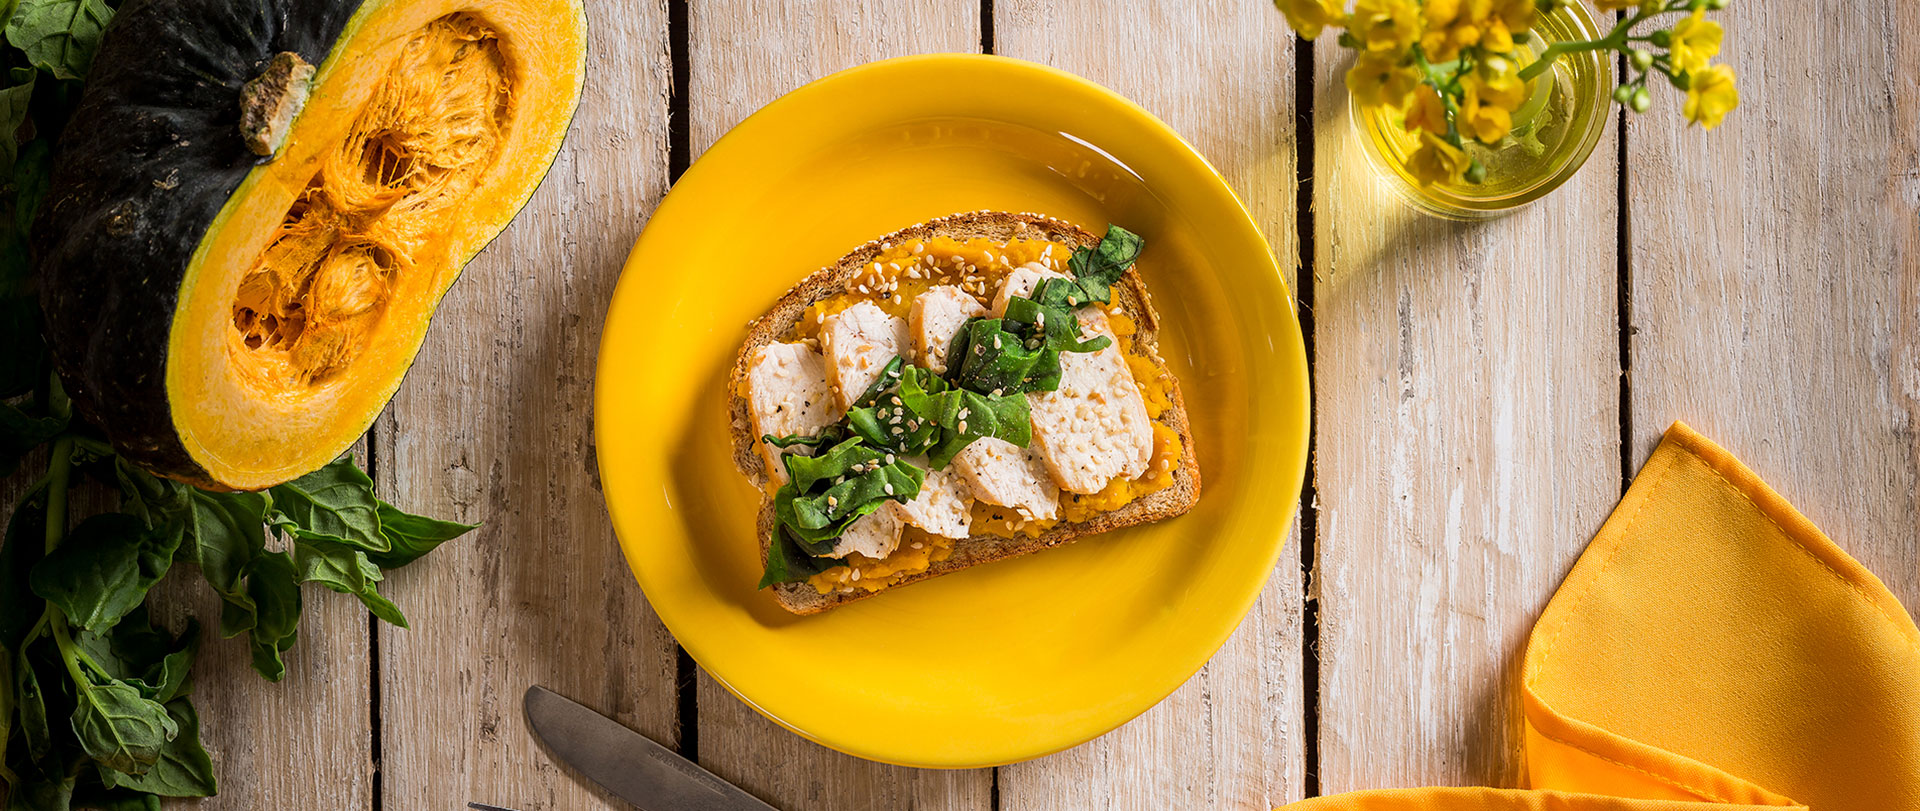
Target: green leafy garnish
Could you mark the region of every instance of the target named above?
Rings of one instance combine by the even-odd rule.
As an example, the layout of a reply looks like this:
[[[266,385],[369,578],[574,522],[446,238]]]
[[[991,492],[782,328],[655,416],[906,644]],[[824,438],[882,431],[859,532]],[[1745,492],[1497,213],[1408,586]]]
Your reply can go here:
[[[837,540],[853,522],[881,508],[889,500],[905,503],[918,495],[926,471],[855,436],[843,441],[817,456],[790,454],[781,458],[790,480],[774,494],[775,517],[766,568],[760,583],[761,589],[776,583],[801,581],[842,562],[828,557]]]
[[[102,34],[115,12],[102,0],[21,0],[5,26],[6,40],[24,53],[33,66],[64,80],[82,79],[87,71],[99,46]]]
[[[1026,398],[1021,394],[994,396],[952,387],[936,373],[917,367],[908,367],[895,390],[876,407],[851,411],[848,418],[853,430],[870,444],[904,456],[927,454],[932,469],[944,468],[962,449],[981,437],[997,437],[1024,447],[1030,442],[1030,418]]]

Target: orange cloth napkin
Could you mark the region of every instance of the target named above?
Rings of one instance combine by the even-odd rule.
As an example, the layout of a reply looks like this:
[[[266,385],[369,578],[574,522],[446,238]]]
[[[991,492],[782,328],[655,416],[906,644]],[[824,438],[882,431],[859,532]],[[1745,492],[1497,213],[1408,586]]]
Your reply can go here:
[[[1730,454],[1686,426],[1676,422],[1545,610],[1528,641],[1522,683],[1530,789],[1438,788],[1358,792],[1294,803],[1286,811],[1720,811],[1730,808],[1810,808],[1816,811],[1920,811],[1920,632],[1892,593]]]

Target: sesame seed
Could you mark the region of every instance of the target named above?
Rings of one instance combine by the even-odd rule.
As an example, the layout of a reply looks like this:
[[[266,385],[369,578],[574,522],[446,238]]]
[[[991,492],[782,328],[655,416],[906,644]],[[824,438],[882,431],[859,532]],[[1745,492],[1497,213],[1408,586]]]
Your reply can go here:
[[[853,581],[857,581],[861,579],[861,571],[858,569],[853,569],[850,579]]]
[[[911,549],[918,550],[923,548],[925,546],[920,542],[913,542],[910,546]]]
[[[958,430],[964,434],[968,429],[968,423],[963,419],[958,422]]]
[[[893,495],[895,491],[893,486],[890,482],[884,486],[884,490],[887,495]]]
[[[903,433],[903,429],[897,426],[890,429],[890,433],[894,435],[899,435]]]
[[[832,496],[828,496],[827,501],[830,508],[837,507],[838,502],[837,497]]]

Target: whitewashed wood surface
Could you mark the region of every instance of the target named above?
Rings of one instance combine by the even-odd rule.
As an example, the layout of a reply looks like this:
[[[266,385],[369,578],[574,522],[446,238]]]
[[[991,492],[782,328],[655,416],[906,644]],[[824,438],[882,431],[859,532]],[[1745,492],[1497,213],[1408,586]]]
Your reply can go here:
[[[1668,424],[1685,419],[1740,455],[1911,605],[1920,604],[1920,10],[1911,5],[1737,0],[1727,14],[1727,60],[1739,71],[1743,107],[1711,134],[1681,123],[1678,94],[1656,89],[1656,110],[1611,130],[1580,177],[1544,202],[1496,223],[1459,226],[1400,209],[1368,174],[1348,122],[1340,49],[1297,42],[1263,0],[986,0],[980,3],[895,0],[591,0],[590,87],[562,156],[531,205],[453,288],[409,380],[370,437],[375,480],[400,506],[486,525],[394,578],[392,592],[414,629],[374,628],[348,599],[312,599],[285,684],[257,682],[234,642],[208,644],[197,694],[224,791],[200,807],[454,809],[473,799],[528,811],[625,807],[545,755],[527,734],[518,699],[540,682],[614,716],[784,809],[1266,808],[1316,792],[1423,784],[1518,784],[1523,776],[1513,678],[1530,623]],[[845,66],[907,53],[984,50],[1061,66],[1127,94],[1183,132],[1233,183],[1295,282],[1313,351],[1316,427],[1309,509],[1253,613],[1211,663],[1168,701],[1112,734],[1062,754],[999,769],[941,773],[878,765],[831,752],[774,727],[696,671],[653,615],[620,558],[599,495],[591,433],[592,367],[605,305],[626,253],[675,175],[731,126],[779,94]],[[163,594],[163,616],[211,612],[203,594]]]

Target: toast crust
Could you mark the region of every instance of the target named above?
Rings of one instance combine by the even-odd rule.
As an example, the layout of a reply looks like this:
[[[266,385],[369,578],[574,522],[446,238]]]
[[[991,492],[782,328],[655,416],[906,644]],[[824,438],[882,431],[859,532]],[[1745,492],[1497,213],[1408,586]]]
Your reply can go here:
[[[1175,430],[1183,448],[1170,486],[1082,522],[1061,522],[1035,537],[1004,538],[996,535],[976,535],[955,541],[952,556],[881,590],[821,594],[806,582],[777,584],[771,588],[782,607],[795,614],[813,614],[961,569],[1051,548],[1085,536],[1181,515],[1198,502],[1201,486],[1200,472],[1182,392],[1157,349],[1159,319],[1137,270],[1131,268],[1113,288],[1112,303],[1134,320],[1138,329],[1131,338],[1131,352],[1149,359],[1167,378],[1172,407],[1155,420]],[[728,400],[735,466],[765,493],[769,479],[764,458],[756,450],[746,398],[741,395],[755,352],[788,332],[812,303],[845,293],[850,283],[886,246],[904,241],[942,236],[963,240],[979,237],[1003,243],[1015,239],[1043,239],[1075,247],[1096,245],[1101,237],[1078,226],[1043,215],[978,210],[934,219],[871,240],[797,283],[763,315],[748,324],[747,334],[728,380]],[[764,499],[756,524],[763,564],[768,550],[773,522],[772,499]]]

